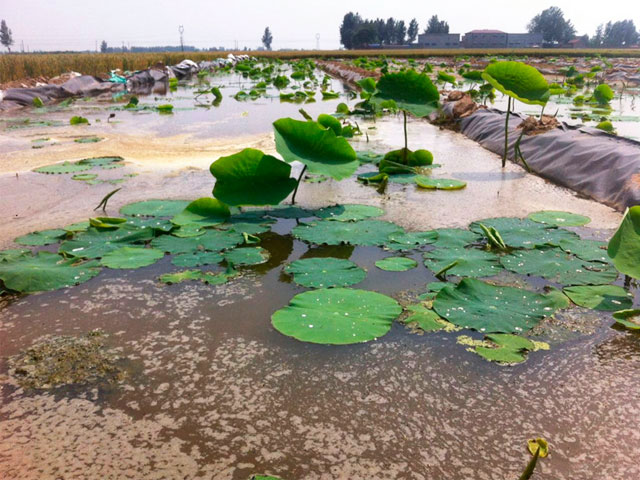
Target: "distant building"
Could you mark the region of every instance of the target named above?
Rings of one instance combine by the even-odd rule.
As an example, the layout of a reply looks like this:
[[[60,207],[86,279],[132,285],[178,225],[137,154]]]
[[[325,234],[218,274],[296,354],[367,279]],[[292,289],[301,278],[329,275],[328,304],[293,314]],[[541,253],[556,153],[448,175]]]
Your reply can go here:
[[[462,45],[466,48],[528,48],[541,46],[543,41],[542,33],[508,33],[497,30],[473,30],[465,34],[462,40]]]
[[[587,48],[591,45],[589,45],[589,40],[587,36],[582,36],[584,37],[577,37],[569,41],[567,45],[570,48]]]
[[[460,48],[460,34],[450,34],[430,33],[418,34],[418,41],[416,46],[420,48]]]

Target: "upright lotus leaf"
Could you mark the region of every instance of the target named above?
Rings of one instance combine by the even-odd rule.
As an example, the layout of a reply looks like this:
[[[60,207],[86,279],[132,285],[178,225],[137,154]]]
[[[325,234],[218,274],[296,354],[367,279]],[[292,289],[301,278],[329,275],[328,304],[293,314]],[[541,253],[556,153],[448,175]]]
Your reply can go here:
[[[337,205],[330,207],[325,207],[315,211],[314,214],[318,217],[324,219],[345,222],[364,220],[364,219],[381,216],[385,213],[382,209],[372,206],[356,204],[347,204],[343,205]]]
[[[277,205],[289,195],[295,188],[297,184],[296,180],[290,177],[291,169],[290,165],[274,157],[255,149],[247,148],[236,154],[220,158],[211,164],[210,170],[216,181],[213,194],[216,198],[229,205],[235,206],[244,205]]]
[[[577,286],[564,288],[563,292],[577,305],[587,308],[604,311],[615,311],[630,308],[633,304],[633,295],[628,292],[622,287],[614,285],[597,285],[593,286]]]
[[[276,149],[286,162],[301,161],[311,173],[329,176],[336,180],[340,180],[351,176],[359,166],[355,152],[345,138],[336,136],[332,130],[325,128],[316,122],[294,120],[290,118],[282,118],[273,123],[276,143]]]
[[[376,82],[374,78],[369,77],[357,81],[356,84],[365,92],[371,94],[375,93],[376,89]]]
[[[527,331],[537,325],[542,318],[552,315],[558,307],[557,300],[553,297],[540,294],[516,288],[495,286],[472,278],[465,278],[456,286],[447,286],[441,289],[436,298],[433,305],[434,310],[442,317],[459,326],[489,333],[521,333]]]
[[[368,246],[383,245],[387,242],[390,234],[403,233],[402,228],[390,222],[371,220],[365,220],[354,222],[338,222],[325,220],[316,222],[311,224],[301,224],[292,229],[292,234],[297,238],[310,243],[333,245],[347,244]]]
[[[65,259],[57,254],[41,250],[37,255],[23,255],[7,260],[0,260],[0,279],[7,289],[23,293],[54,290],[80,284],[96,276],[101,271],[96,262],[79,263],[77,259]]]
[[[160,259],[164,256],[164,251],[151,248],[125,246],[116,250],[114,250],[104,255],[101,260],[101,265],[114,269],[135,269],[151,265]]]
[[[623,274],[640,280],[640,206],[634,206],[627,210],[621,224],[616,232],[611,239],[608,246],[608,254],[617,270]]]
[[[120,209],[120,213],[124,215],[131,216],[165,217],[172,217],[183,211],[191,202],[187,200],[148,200],[144,201],[136,202],[124,206]]]
[[[66,230],[60,229],[51,229],[49,230],[37,231],[17,238],[13,241],[19,245],[32,246],[42,246],[57,243],[67,234]]]
[[[562,285],[599,285],[614,282],[618,275],[614,268],[604,263],[598,262],[589,262],[570,255],[559,248],[551,247],[539,247],[535,249],[515,251],[508,255],[501,257],[500,261],[505,268],[519,274],[538,276]]]
[[[204,197],[190,203],[183,211],[172,218],[172,223],[179,225],[196,224],[202,226],[211,226],[223,223],[230,215],[230,211],[228,206],[219,200],[212,198]]]
[[[393,299],[376,292],[344,288],[333,288],[308,291],[297,295],[291,300],[288,306],[275,312],[272,316],[272,324],[279,332],[305,342],[324,344],[343,345],[371,341],[383,336],[390,330],[393,320],[401,314],[403,308]]]
[[[406,111],[418,117],[423,117],[428,115],[434,111],[439,107],[439,92],[427,75],[418,73],[413,70],[407,70],[407,71],[395,73],[390,73],[383,75],[377,83],[377,90],[372,99],[379,104],[384,101],[391,100],[395,101],[398,108]]]
[[[335,117],[331,115],[325,114],[320,114],[317,119],[317,122],[324,127],[331,130],[338,136],[342,136],[342,125],[339,120]]]
[[[606,84],[600,84],[594,89],[593,96],[597,103],[603,105],[608,105],[610,101],[614,99],[614,93],[610,86]]]
[[[293,279],[296,283],[305,287],[314,288],[320,288],[341,287],[353,285],[363,280],[366,276],[366,271],[359,267],[353,262],[348,260],[329,257],[321,258],[308,258],[295,261],[285,267],[284,271],[288,274],[293,275]]]
[[[502,93],[528,104],[545,106],[550,96],[549,86],[545,78],[536,68],[521,62],[511,61],[504,61],[502,62],[490,63],[485,69],[481,77]]]

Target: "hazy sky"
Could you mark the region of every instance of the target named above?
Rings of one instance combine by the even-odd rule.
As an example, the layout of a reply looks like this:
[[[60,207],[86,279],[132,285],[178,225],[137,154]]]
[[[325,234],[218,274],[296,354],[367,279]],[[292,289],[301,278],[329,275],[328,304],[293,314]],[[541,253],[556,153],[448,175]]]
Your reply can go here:
[[[492,28],[512,32],[524,32],[529,19],[551,5],[559,6],[574,24],[579,34],[593,34],[599,23],[630,18],[640,27],[640,0],[611,0],[605,3],[607,12],[603,15],[602,1],[586,0],[531,1],[513,0],[464,0],[435,2],[398,0],[318,1],[246,0],[174,0],[170,2],[159,0],[0,0],[0,18],[5,19],[13,32],[16,43],[13,49],[19,51],[22,43],[31,50],[95,49],[96,41],[106,40],[110,46],[132,45],[141,46],[179,44],[178,25],[184,25],[184,42],[200,48],[214,46],[234,47],[237,40],[239,47],[258,47],[265,26],[269,25],[274,35],[273,48],[316,48],[316,34],[320,34],[320,48],[333,49],[340,47],[338,29],[344,14],[351,10],[367,18],[377,17],[403,19],[407,24],[413,16],[418,20],[421,32],[429,17],[434,14],[449,22],[452,33],[460,33],[479,28]]]

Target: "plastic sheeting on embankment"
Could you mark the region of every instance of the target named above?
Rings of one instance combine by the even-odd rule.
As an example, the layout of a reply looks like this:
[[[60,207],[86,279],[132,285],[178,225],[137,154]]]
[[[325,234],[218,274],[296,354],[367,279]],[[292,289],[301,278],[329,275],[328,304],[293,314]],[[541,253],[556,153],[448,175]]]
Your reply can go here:
[[[561,124],[559,128],[537,135],[524,135],[521,141],[520,148],[525,159],[531,170],[540,176],[621,211],[628,207],[640,204],[640,143],[633,140],[614,136],[593,128],[572,126]],[[459,120],[461,133],[498,155],[502,155],[504,151],[504,135],[505,113],[492,109],[481,109],[467,117]],[[514,160],[514,145],[522,130],[514,128],[524,120],[518,115],[511,114],[509,124],[509,159]]]
[[[107,81],[91,75],[82,75],[71,78],[61,85],[46,85],[30,88],[11,88],[0,92],[0,112],[13,110],[27,106],[33,106],[33,101],[37,96],[44,104],[48,104],[71,97],[93,97],[108,93],[115,93],[126,89],[127,93],[138,94],[148,94],[153,91],[156,84],[165,82],[170,78],[174,77],[180,79],[186,78],[203,70],[212,70],[250,58],[246,55],[236,56],[230,54],[225,58],[221,58],[210,61],[204,61],[199,64],[187,59],[174,66],[151,68],[133,73],[126,77],[126,84]]]

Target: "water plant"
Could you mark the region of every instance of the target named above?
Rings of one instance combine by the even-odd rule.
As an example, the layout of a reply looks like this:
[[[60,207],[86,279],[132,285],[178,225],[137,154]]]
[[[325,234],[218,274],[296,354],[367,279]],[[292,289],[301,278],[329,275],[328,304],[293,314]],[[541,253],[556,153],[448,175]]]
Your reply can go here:
[[[482,75],[483,79],[499,91],[508,96],[508,101],[505,122],[505,142],[502,160],[502,167],[506,167],[506,162],[508,150],[508,125],[512,101],[517,100],[527,104],[545,106],[550,96],[549,86],[545,78],[536,68],[521,62],[511,61],[504,61],[489,64],[485,69]]]

